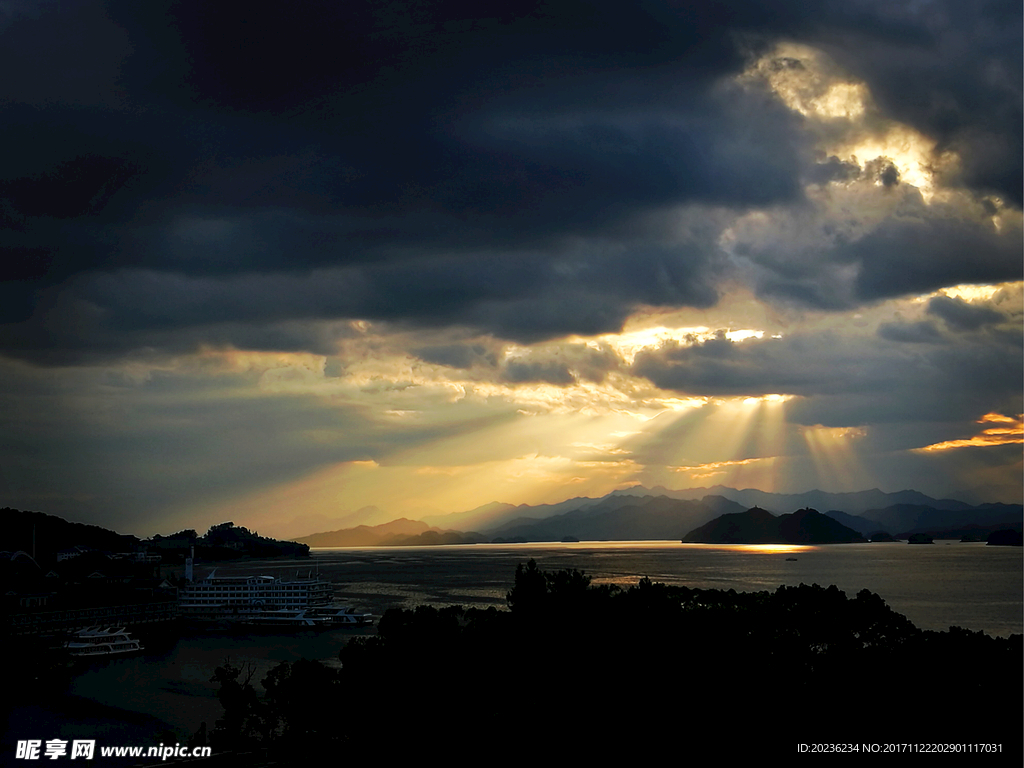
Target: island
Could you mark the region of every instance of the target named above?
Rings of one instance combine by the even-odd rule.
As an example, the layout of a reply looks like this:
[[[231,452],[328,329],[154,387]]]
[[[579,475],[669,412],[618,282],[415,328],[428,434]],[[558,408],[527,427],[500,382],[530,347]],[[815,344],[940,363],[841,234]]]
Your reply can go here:
[[[859,543],[866,541],[860,533],[813,509],[802,509],[790,514],[777,516],[759,507],[753,507],[744,512],[724,514],[693,530],[681,540],[685,543],[753,544],[785,543],[802,544]]]

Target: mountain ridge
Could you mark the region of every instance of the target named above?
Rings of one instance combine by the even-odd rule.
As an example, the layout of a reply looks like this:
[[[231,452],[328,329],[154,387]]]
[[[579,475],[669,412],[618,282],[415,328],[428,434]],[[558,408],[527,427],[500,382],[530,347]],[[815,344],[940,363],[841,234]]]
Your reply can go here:
[[[815,489],[797,494],[780,494],[751,489],[739,490],[722,485],[674,490],[659,485],[650,488],[637,484],[629,487],[614,490],[602,497],[577,497],[553,504],[529,505],[525,504],[515,505],[492,502],[467,511],[423,518],[428,524],[447,529],[471,529],[486,534],[498,532],[507,527],[517,517],[527,517],[538,520],[606,503],[612,498],[658,496],[681,500],[698,501],[707,496],[719,496],[735,502],[746,509],[757,506],[777,514],[785,514],[797,509],[839,510],[851,514],[860,514],[871,509],[882,509],[899,503],[926,505],[936,509],[961,510],[973,508],[968,503],[954,499],[935,499],[915,490],[907,489],[890,494],[875,488],[863,491],[835,493]]]
[[[838,493],[813,490],[798,494],[776,494],[755,489],[738,490],[719,485],[708,488],[674,490],[636,485],[613,491],[600,498],[577,497],[553,504],[530,505],[493,502],[459,513],[431,517],[420,522],[421,528],[401,532],[410,536],[423,536],[429,529],[447,535],[445,542],[458,543],[452,538],[461,533],[474,541],[500,540],[533,541],[678,539],[721,514],[741,512],[756,507],[778,515],[790,514],[794,509],[826,509],[825,516],[865,537],[880,530],[895,535],[923,531],[953,530],[969,526],[1020,525],[1024,509],[1019,505],[991,502],[976,506],[954,499],[936,499],[911,489],[888,493],[875,488],[863,491]],[[315,534],[294,539],[312,546],[373,546],[384,543],[385,536],[378,536],[373,544],[368,538],[345,540],[353,543],[312,543]],[[423,541],[441,541],[436,535]]]

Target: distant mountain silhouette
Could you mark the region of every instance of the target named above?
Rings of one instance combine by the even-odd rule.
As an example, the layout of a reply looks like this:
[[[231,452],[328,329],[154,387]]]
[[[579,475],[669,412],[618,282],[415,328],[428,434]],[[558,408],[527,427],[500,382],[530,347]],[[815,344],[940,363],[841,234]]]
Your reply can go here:
[[[440,529],[423,522],[401,519],[383,525],[358,527],[314,534],[294,540],[314,547],[377,546],[477,543],[483,541],[656,540],[677,540],[690,530],[724,512],[741,511],[740,506],[722,497],[710,496],[698,501],[679,500],[661,497],[608,496],[601,500],[575,499],[557,505],[519,506],[492,504],[473,510],[461,519],[472,522],[488,516],[529,512],[543,517],[518,516],[484,534]],[[558,510],[569,510],[556,514],[550,514]]]
[[[829,510],[823,514],[851,529],[854,530],[868,538],[874,533],[881,531],[891,536],[890,532],[884,531],[878,522],[861,517],[861,516],[837,510]]]
[[[424,517],[424,521],[431,525],[444,528],[488,532],[498,532],[524,521],[535,521],[552,517],[600,504],[609,500],[610,495],[600,498],[578,497],[552,504],[530,505],[524,504],[516,505],[492,502],[465,512]]]
[[[442,531],[432,529],[415,536],[400,536],[389,539],[382,543],[387,546],[423,546],[446,545],[457,545],[483,543],[489,543],[489,538],[476,532]]]
[[[741,510],[738,504],[718,496],[708,496],[699,501],[649,497],[610,497],[601,502],[543,520],[519,519],[499,530],[502,538],[516,537],[529,541],[561,541],[570,537],[585,540],[677,540],[690,530],[724,512]]]
[[[971,507],[964,502],[951,499],[938,500],[914,490],[905,490],[893,493],[883,492],[877,488],[858,492],[834,493],[815,490],[797,494],[782,494],[766,492],[756,489],[739,490],[717,485],[710,488],[701,488],[672,491],[659,487],[650,490],[640,486],[612,492],[617,495],[665,495],[672,498],[695,499],[710,494],[719,495],[734,501],[748,508],[757,506],[777,514],[783,513],[787,510],[809,508],[816,509],[841,510],[849,514],[861,514],[871,509],[878,509],[898,504],[917,504],[945,510],[963,510]]]
[[[519,508],[514,504],[496,502],[491,502],[467,511],[443,515],[432,515],[421,518],[427,525],[452,529],[488,530],[496,520],[500,524],[508,519],[509,514]]]
[[[506,536],[505,532],[514,528],[580,510],[628,505],[631,498],[662,497],[678,500],[699,501],[709,496],[721,497],[736,503],[741,510],[757,506],[778,515],[796,509],[838,510],[851,515],[859,515],[871,509],[882,509],[899,504],[916,504],[940,510],[969,510],[971,506],[961,501],[950,499],[937,500],[915,490],[886,493],[876,489],[850,493],[831,493],[815,490],[797,494],[776,494],[753,489],[738,490],[719,485],[708,488],[673,490],[658,486],[651,488],[637,485],[624,489],[616,490],[600,498],[579,497],[552,504],[530,505],[515,505],[493,502],[468,511],[444,515],[433,515],[422,518],[429,525],[444,529],[479,531],[486,534]],[[879,525],[875,524],[869,529],[878,531]]]
[[[578,497],[554,504],[516,505],[494,502],[461,513],[425,516],[421,527],[388,531],[386,526],[363,526],[331,532],[295,539],[313,546],[373,546],[398,542],[389,536],[420,536],[429,530],[457,532],[476,531],[480,534],[465,533],[469,540],[559,541],[567,537],[592,540],[678,539],[721,514],[739,512],[756,507],[778,515],[794,509],[830,510],[825,515],[864,536],[882,530],[896,536],[918,531],[930,532],[981,529],[1009,528],[1022,522],[1022,505],[996,503],[973,506],[954,499],[937,500],[912,489],[890,494],[874,489],[852,493],[831,493],[815,490],[799,494],[775,494],[753,489],[738,490],[722,486],[695,489],[671,490],[659,486],[651,489],[638,485],[612,492],[601,498]]]
[[[414,521],[402,518],[376,526],[361,525],[349,528],[317,533],[294,539],[311,547],[375,546],[387,538],[402,535],[418,535],[430,530],[430,526],[420,521]]]
[[[861,534],[812,509],[803,509],[796,512],[778,517],[759,507],[754,507],[743,512],[723,515],[692,531],[683,538],[683,542],[698,543],[761,544],[774,543],[809,544],[848,543],[865,541]]]
[[[313,534],[294,540],[312,547],[410,546],[423,545],[477,543],[488,540],[484,536],[470,532],[443,530],[429,526],[423,522],[401,518],[384,524],[372,526],[361,525],[351,528]]]
[[[994,503],[954,510],[937,508],[933,506],[917,504],[896,504],[879,509],[869,509],[859,515],[851,515],[843,512],[829,511],[828,516],[866,535],[877,530],[883,530],[905,540],[913,533],[926,533],[939,538],[960,538],[965,531],[980,529],[990,531],[1003,527],[1020,526],[1024,513],[1021,505]]]

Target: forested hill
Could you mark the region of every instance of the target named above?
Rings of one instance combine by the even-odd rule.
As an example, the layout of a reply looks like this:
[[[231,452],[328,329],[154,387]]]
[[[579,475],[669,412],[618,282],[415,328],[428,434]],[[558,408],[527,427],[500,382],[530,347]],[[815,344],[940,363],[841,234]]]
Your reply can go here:
[[[199,558],[207,560],[236,559],[240,557],[308,556],[309,549],[307,545],[264,537],[241,526],[228,522],[212,526],[203,537],[190,528],[164,537],[158,533],[149,539],[118,533],[98,526],[69,522],[59,517],[38,512],[5,508],[0,511],[0,550],[15,552],[20,550],[35,555],[36,562],[47,563],[55,561],[59,552],[76,549],[80,552],[129,553],[142,550],[162,556],[165,562],[182,560],[193,548]]]
[[[697,543],[734,543],[757,544],[771,543],[818,544],[851,543],[867,541],[859,533],[812,509],[803,509],[788,515],[775,516],[765,510],[755,507],[741,513],[727,514],[691,531],[684,537],[683,541]]]
[[[37,559],[55,558],[57,552],[76,546],[80,546],[101,551],[117,552],[134,551],[141,541],[135,536],[115,532],[98,526],[66,521],[59,517],[38,512],[2,508],[0,512],[0,549],[13,552],[18,551],[35,552]]]

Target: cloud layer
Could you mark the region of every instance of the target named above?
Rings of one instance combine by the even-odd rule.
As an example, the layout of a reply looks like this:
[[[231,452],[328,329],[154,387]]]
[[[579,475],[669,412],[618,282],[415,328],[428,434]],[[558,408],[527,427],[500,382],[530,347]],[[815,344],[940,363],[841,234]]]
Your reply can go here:
[[[284,482],[345,461],[396,463],[489,425],[553,414],[624,414],[658,420],[679,409],[778,394],[792,428],[906,429],[892,447],[966,438],[984,413],[1020,413],[1022,57],[1020,3],[744,2],[706,3],[516,2],[499,8],[450,2],[305,2],[239,11],[200,2],[13,2],[0,8],[4,159],[0,167],[0,364],[10,385],[5,394],[5,483],[32,502],[72,505],[73,487],[40,478],[76,444],[89,447],[76,475],[102,503],[128,511],[143,498],[177,511],[231,496],[256,478]],[[615,452],[607,483],[654,479]],[[556,457],[570,478],[590,472],[570,440]],[[195,492],[180,492],[157,478],[161,464],[194,477]],[[91,414],[116,402],[129,409],[123,419],[99,428]],[[53,413],[76,438],[64,446]],[[239,423],[263,424],[254,442]],[[105,496],[121,481],[125,498]]]

